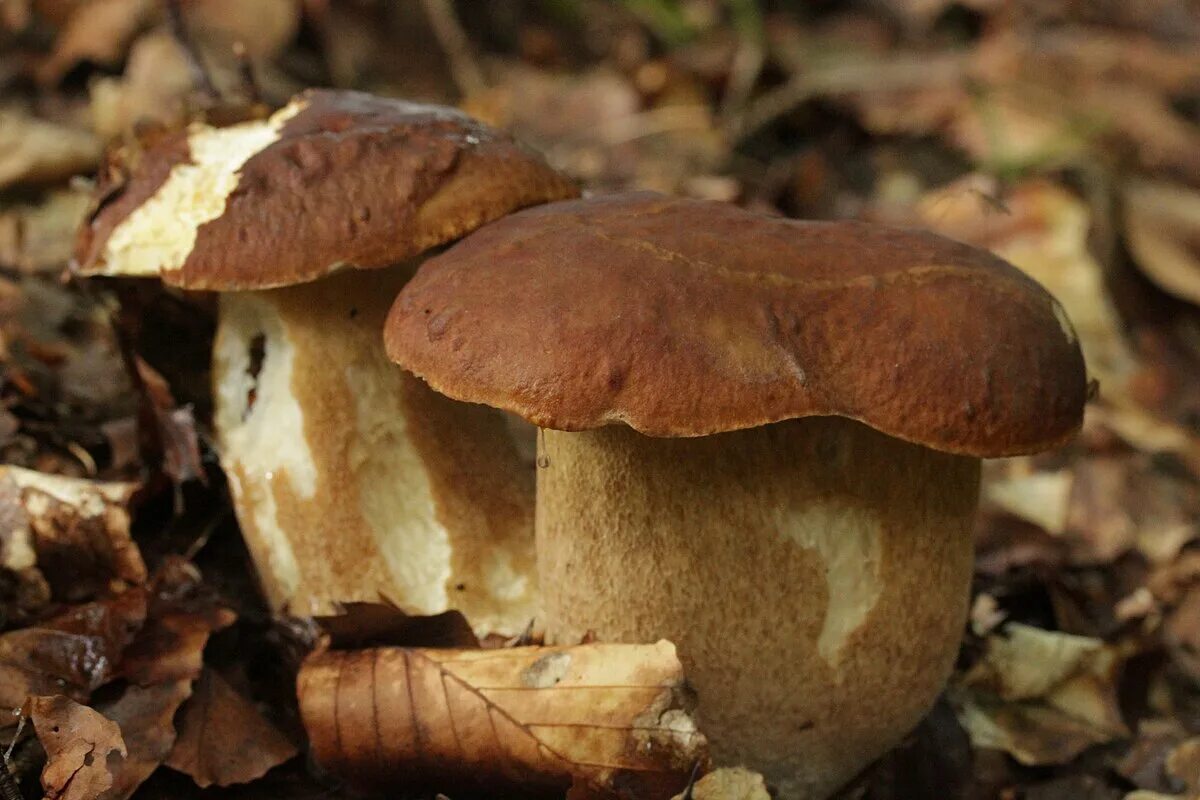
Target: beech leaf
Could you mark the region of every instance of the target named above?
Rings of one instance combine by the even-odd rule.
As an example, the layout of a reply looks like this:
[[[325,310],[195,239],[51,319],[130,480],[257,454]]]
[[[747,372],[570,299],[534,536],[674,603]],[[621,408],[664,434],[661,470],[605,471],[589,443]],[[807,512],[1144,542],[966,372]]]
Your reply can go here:
[[[707,743],[691,718],[692,699],[672,643],[662,641],[648,645],[590,644],[567,647],[526,647],[486,650],[379,648],[350,652],[318,652],[307,659],[297,680],[301,711],[315,760],[343,779],[365,787],[383,787],[418,773],[438,785],[506,786],[565,788],[573,783],[593,789],[587,796],[610,795],[665,799],[682,790],[695,763],[707,763]]]

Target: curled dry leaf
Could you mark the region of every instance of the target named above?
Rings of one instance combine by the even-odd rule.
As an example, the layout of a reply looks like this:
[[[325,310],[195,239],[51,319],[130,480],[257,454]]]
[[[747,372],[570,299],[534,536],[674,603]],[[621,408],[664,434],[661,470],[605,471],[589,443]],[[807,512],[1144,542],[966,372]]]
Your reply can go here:
[[[1136,264],[1148,278],[1166,292],[1195,304],[1200,304],[1200,192],[1186,186],[1161,181],[1133,180],[1124,189],[1124,223],[1129,246]]]
[[[342,779],[365,788],[382,788],[419,775],[436,786],[487,784],[490,793],[503,786],[562,788],[572,784],[589,796],[669,797],[682,789],[695,762],[707,762],[707,743],[691,718],[692,702],[673,644],[665,641],[650,645],[588,644],[571,647],[523,647],[495,650],[452,650],[381,648],[350,652],[319,652],[307,658],[297,679],[300,708],[315,760]]]
[[[90,172],[95,169],[102,151],[101,141],[89,131],[35,118],[19,111],[0,109],[0,190],[15,185],[42,184],[66,179],[76,174]]]
[[[4,523],[0,536],[0,566],[15,571],[36,569],[48,583],[55,598],[67,602],[76,602],[100,593],[116,581],[139,585],[147,578],[145,563],[130,535],[129,504],[138,486],[132,483],[103,482],[45,474],[16,467],[0,466],[0,518]]]
[[[172,768],[188,775],[200,786],[226,786],[255,780],[272,768],[294,757],[298,751],[294,744],[258,711],[253,702],[239,693],[212,668],[206,668],[194,686],[193,695],[181,712],[176,743],[166,763]]]
[[[38,696],[31,699],[28,705],[28,715],[47,754],[47,762],[41,777],[46,800],[94,800],[107,797],[107,792],[113,785],[113,770],[118,769],[127,751],[118,725],[94,710],[62,696]]]
[[[1014,623],[987,638],[985,657],[962,677],[952,693],[961,722],[976,747],[1005,750],[1024,765],[1064,764],[1090,746],[1128,736],[1117,701],[1115,683],[1121,659],[1115,648],[1098,639],[1049,631]]]
[[[766,787],[763,777],[758,773],[739,767],[717,769],[700,778],[692,788],[690,797],[696,800],[770,800],[771,796]],[[689,800],[681,793],[675,796],[672,800]]]

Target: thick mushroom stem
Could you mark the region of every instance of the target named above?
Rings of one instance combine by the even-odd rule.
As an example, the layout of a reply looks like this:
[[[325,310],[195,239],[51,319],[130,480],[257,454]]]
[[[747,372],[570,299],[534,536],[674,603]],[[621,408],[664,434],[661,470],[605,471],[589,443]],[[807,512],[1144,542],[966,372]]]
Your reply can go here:
[[[749,765],[765,773],[786,798],[824,798],[902,738],[931,706],[952,667],[966,615],[972,564],[971,528],[978,494],[979,461],[901,442],[848,419],[817,417],[693,439],[651,439],[621,425],[573,434],[546,430],[540,442],[537,520],[538,556],[548,636],[554,642],[576,641],[591,630],[603,641],[652,642],[661,637],[675,641],[689,679],[699,694],[699,721],[720,763]]]
[[[478,633],[513,635],[525,629],[536,611],[533,540],[533,469],[520,456],[503,414],[490,408],[451,401],[388,362],[379,335],[389,305],[411,272],[411,266],[379,271],[349,271],[312,283],[288,288],[223,295],[214,357],[215,427],[239,522],[270,604],[300,614],[331,613],[339,602],[390,600],[410,614],[436,614],[453,608],[463,612]]]

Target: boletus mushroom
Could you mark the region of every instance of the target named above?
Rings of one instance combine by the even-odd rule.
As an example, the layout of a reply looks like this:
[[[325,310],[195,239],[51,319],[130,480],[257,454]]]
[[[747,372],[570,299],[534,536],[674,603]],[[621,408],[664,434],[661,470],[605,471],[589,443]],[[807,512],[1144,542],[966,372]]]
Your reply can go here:
[[[785,798],[826,796],[900,740],[928,710],[952,668],[967,612],[980,458],[1031,453],[1063,444],[1079,428],[1087,391],[1084,365],[1073,328],[1058,303],[1033,280],[986,252],[925,232],[853,222],[801,222],[752,213],[724,204],[630,193],[546,205],[497,220],[425,264],[397,298],[384,332],[390,357],[449,397],[512,411],[541,427],[536,528],[545,626],[550,642],[573,642],[592,630],[601,641],[673,641],[699,697],[698,721],[720,763],[749,765],[764,773]]]
[[[76,266],[83,275],[155,277],[182,289],[222,292],[213,364],[216,437],[242,529],[271,605],[302,614],[329,613],[339,601],[390,599],[411,614],[461,610],[479,632],[518,633],[535,613],[532,465],[523,463],[505,420],[491,409],[451,402],[389,364],[380,333],[391,300],[427,251],[518,208],[578,194],[573,184],[505,136],[453,110],[342,91],[305,91],[268,118],[221,127],[199,124],[158,139],[110,164],[100,181],[98,206],[81,233]]]

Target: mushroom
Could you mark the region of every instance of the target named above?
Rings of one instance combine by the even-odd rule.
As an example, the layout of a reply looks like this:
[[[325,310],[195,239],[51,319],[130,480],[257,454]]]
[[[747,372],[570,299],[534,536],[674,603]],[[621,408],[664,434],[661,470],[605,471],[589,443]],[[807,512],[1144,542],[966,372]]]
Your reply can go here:
[[[522,461],[505,419],[492,410],[449,401],[388,363],[380,337],[386,312],[397,292],[427,251],[518,208],[577,194],[573,184],[508,138],[454,110],[341,91],[306,91],[269,117],[218,128],[201,124],[159,138],[102,175],[99,206],[81,232],[76,266],[83,275],[159,277],[176,288],[221,291],[213,365],[216,440],[242,530],[270,605],[301,614],[330,613],[340,601],[388,599],[414,615],[460,609],[480,633],[516,634],[526,627],[536,610],[533,544],[533,469]]]
[[[539,575],[548,641],[567,644],[591,631],[603,641],[674,641],[699,698],[699,721],[719,763],[748,765],[764,773],[786,797],[824,798],[901,739],[926,713],[951,670],[967,613],[980,459],[1036,452],[1063,444],[1080,427],[1087,388],[1075,332],[1058,303],[1035,282],[986,252],[928,233],[853,222],[803,222],[759,215],[719,203],[629,193],[546,205],[496,221],[424,264],[391,309],[384,336],[390,357],[449,397],[511,411],[540,426],[536,522]]]

